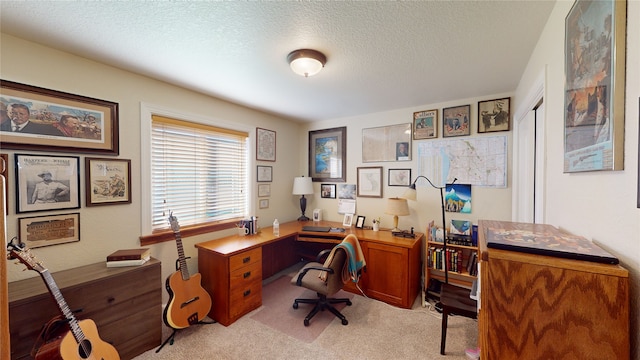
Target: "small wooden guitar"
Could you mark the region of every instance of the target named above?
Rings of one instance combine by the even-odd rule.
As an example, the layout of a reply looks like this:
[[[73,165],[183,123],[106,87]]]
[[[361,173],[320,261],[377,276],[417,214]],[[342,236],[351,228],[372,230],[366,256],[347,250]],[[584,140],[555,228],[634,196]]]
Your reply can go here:
[[[8,248],[10,254],[10,258],[17,258],[21,262],[29,269],[38,272],[43,279],[47,287],[69,325],[70,330],[63,338],[60,344],[60,356],[65,360],[97,359],[104,360],[120,360],[119,355],[115,347],[101,339],[98,334],[97,327],[94,321],[89,319],[78,321],[73,314],[63,297],[51,274],[24,244],[17,244],[10,241]]]
[[[174,329],[182,329],[199,322],[207,315],[211,308],[211,297],[201,285],[201,275],[198,273],[190,276],[187,266],[180,234],[180,228],[177,219],[171,213],[169,217],[169,221],[175,236],[179,258],[178,260],[179,266],[178,270],[168,277],[166,281],[166,288],[170,296],[170,300],[164,310],[163,319],[166,325]]]

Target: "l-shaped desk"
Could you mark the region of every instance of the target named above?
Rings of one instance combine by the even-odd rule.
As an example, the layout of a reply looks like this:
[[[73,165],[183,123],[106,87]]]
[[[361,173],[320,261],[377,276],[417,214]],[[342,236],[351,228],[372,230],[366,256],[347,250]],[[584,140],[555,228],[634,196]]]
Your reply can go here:
[[[421,253],[424,234],[416,232],[414,238],[395,237],[389,230],[374,231],[347,227],[344,232],[311,232],[303,231],[303,226],[320,226],[342,228],[342,224],[335,222],[294,222],[280,224],[280,236],[274,236],[271,227],[264,228],[256,235],[239,236],[235,235],[195,244],[198,250],[198,265],[202,280],[202,285],[211,295],[213,304],[209,316],[222,324],[227,326],[262,304],[262,280],[304,259],[312,259],[320,250],[333,247],[349,234],[353,234],[358,237],[367,265],[358,285],[367,296],[403,308],[411,308],[420,290],[421,268]],[[360,293],[352,283],[348,283],[345,290],[358,294]]]

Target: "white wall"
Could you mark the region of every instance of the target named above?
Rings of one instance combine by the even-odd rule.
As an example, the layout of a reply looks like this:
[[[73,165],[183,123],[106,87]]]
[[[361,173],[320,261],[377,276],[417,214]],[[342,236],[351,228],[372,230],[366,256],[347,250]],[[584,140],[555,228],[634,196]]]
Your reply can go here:
[[[429,104],[420,107],[399,109],[391,111],[316,122],[301,130],[301,137],[306,136],[302,144],[301,152],[307,154],[308,140],[307,131],[346,126],[347,130],[347,184],[357,184],[357,167],[383,166],[383,198],[356,198],[357,214],[366,216],[366,224],[370,226],[372,219],[380,217],[383,229],[393,227],[393,216],[384,214],[387,198],[404,196],[405,187],[388,186],[388,169],[412,168],[412,181],[418,176],[417,149],[420,142],[434,141],[430,139],[412,141],[412,161],[362,162],[362,130],[367,128],[412,123],[414,112],[438,108],[438,140],[442,140],[442,108],[471,104],[471,137],[506,135],[508,140],[508,149],[511,153],[512,132],[496,132],[477,135],[477,105],[478,101],[508,97],[512,94],[493,94],[475,98],[462,99],[452,102]],[[446,222],[452,219],[469,220],[476,224],[478,219],[511,220],[511,170],[509,165],[506,188],[496,188],[472,186],[472,214],[465,214],[446,212]],[[408,230],[413,226],[415,231],[424,232],[429,221],[435,220],[436,225],[442,225],[440,192],[431,186],[422,178],[417,184],[417,201],[409,201],[411,215],[399,217],[399,228]],[[315,194],[310,207],[323,209],[323,219],[342,221],[343,215],[338,213],[338,199],[322,199],[319,194]],[[303,158],[300,165],[308,173],[308,160]],[[468,137],[445,138],[449,140],[463,140]],[[431,179],[434,183],[438,179]]]
[[[273,181],[271,189],[270,205],[268,209],[257,209],[257,183],[252,179],[254,209],[261,225],[270,225],[276,216],[282,222],[295,219],[299,216],[299,205],[297,197],[291,195],[293,178],[299,174],[297,167],[289,165],[298,163],[298,123],[246,108],[145,77],[2,34],[0,49],[2,65],[0,75],[2,79],[119,103],[120,145],[120,158],[132,160],[132,204],[94,207],[88,208],[84,206],[84,157],[97,155],[60,153],[80,157],[81,181],[81,209],[15,214],[15,185],[13,153],[57,154],[53,152],[16,151],[2,148],[1,152],[9,154],[9,214],[7,218],[7,233],[9,238],[18,235],[18,218],[63,213],[80,212],[81,242],[38,248],[33,251],[52,272],[106,260],[106,255],[118,249],[139,247],[141,208],[140,137],[140,102],[152,104],[190,114],[197,114],[205,118],[219,119],[225,123],[238,122],[249,128],[259,127],[277,131],[277,162],[258,162],[263,165],[273,166]],[[152,255],[162,261],[163,280],[173,272],[177,253],[175,241],[151,246]],[[183,238],[185,255],[194,258],[188,262],[192,272],[197,270],[197,252],[193,244],[226,235],[230,231]],[[37,275],[34,271],[22,271],[24,266],[9,266],[9,282]],[[255,159],[251,167],[255,170]]]
[[[573,233],[587,237],[619,258],[622,266],[630,271],[631,297],[631,314],[632,358],[638,358],[640,339],[640,314],[639,307],[640,289],[638,285],[640,281],[640,211],[637,207],[638,157],[638,139],[640,83],[640,1],[629,1],[627,11],[627,35],[624,170],[565,174],[563,169],[563,147],[564,91],[564,21],[574,1],[558,1],[552,13],[516,91],[516,100],[523,100],[524,95],[529,92],[536,78],[546,65],[548,71],[544,96],[546,116],[546,185],[545,210],[547,222]]]

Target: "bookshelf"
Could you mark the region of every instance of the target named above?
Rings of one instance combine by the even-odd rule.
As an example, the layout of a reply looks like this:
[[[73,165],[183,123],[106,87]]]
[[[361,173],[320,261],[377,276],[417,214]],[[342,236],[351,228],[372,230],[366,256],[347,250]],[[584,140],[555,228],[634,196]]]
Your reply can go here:
[[[444,252],[444,245],[442,241],[435,241],[432,236],[428,236],[425,248],[425,262],[424,266],[425,280],[425,294],[427,298],[439,299],[439,291],[430,287],[431,279],[436,279],[443,283],[445,282],[445,275],[444,266],[448,263],[448,283],[470,289],[477,277],[478,247],[472,243],[471,236],[453,235],[447,235],[447,253]]]

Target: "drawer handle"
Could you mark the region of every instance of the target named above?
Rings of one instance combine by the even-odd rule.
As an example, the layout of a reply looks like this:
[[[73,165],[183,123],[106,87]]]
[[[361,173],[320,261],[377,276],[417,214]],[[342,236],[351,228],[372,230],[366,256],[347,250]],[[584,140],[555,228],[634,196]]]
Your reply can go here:
[[[245,291],[244,290],[243,296],[245,297],[249,295],[250,295],[251,291],[250,289]]]
[[[249,272],[245,272],[243,275],[244,279],[245,279],[251,276],[251,271],[247,271]]]
[[[249,257],[251,256],[247,257],[243,259],[243,263],[248,263],[250,261],[251,257]]]

